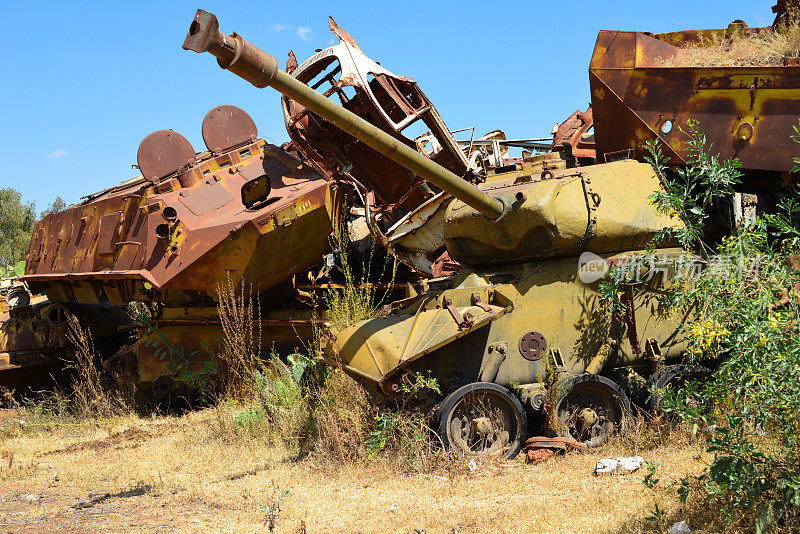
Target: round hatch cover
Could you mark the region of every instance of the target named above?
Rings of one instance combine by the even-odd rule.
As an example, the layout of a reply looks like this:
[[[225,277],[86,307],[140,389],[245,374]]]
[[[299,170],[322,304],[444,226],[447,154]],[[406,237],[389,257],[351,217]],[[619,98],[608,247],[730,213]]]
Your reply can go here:
[[[522,336],[520,340],[519,347],[520,352],[524,358],[533,361],[539,360],[547,347],[547,343],[545,338],[540,332],[531,331]]]
[[[236,106],[224,105],[215,108],[208,112],[202,123],[202,135],[207,148],[214,154],[218,154],[256,138],[258,131],[253,119],[244,111]]]
[[[150,182],[156,182],[195,162],[195,152],[189,141],[181,135],[171,130],[159,130],[148,135],[140,144],[137,155],[137,162],[143,177]]]

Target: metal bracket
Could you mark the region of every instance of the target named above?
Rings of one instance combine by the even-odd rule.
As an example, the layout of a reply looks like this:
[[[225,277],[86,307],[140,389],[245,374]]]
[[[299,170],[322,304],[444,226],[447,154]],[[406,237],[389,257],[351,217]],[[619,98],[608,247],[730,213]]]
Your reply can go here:
[[[564,367],[564,362],[559,348],[552,348],[550,351],[553,361],[557,367],[562,368]]]
[[[653,370],[656,370],[664,367],[665,359],[661,351],[658,341],[654,338],[650,338],[645,341],[644,348],[644,355],[650,363]]]
[[[473,294],[472,297],[473,305],[474,305],[480,308],[484,311],[486,312],[490,312],[492,311],[490,307],[486,304],[482,302],[481,297],[479,294]]]
[[[449,312],[458,326],[460,330],[463,329],[468,328],[473,325],[474,320],[471,315],[466,314],[462,315],[453,305],[452,299],[445,297],[443,300],[443,305]]]

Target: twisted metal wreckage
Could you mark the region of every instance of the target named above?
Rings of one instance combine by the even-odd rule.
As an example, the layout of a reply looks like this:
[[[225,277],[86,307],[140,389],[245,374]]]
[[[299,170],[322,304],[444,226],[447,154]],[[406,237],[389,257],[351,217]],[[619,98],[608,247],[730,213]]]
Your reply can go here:
[[[531,431],[546,424],[585,446],[593,446],[624,425],[631,401],[646,401],[645,389],[707,374],[707,369],[688,369],[679,362],[686,342],[680,333],[681,319],[659,315],[656,298],[669,283],[662,275],[622,287],[623,314],[599,314],[598,281],[582,282],[577,269],[579,254],[591,252],[611,264],[645,249],[662,227],[682,224],[658,212],[647,198],[661,186],[645,157],[645,142],[659,139],[672,166],[686,165],[689,157],[677,126],[693,118],[722,157],[738,157],[744,168],[740,195],[720,208],[718,220],[729,230],[741,216],[742,199],[765,210],[776,189],[790,183],[793,164],[790,136],[800,111],[800,61],[788,57],[782,66],[728,67],[668,67],[664,62],[686,48],[780,29],[794,3],[781,1],[773,28],[749,28],[739,20],[723,29],[657,33],[600,31],[590,65],[591,107],[556,126],[550,139],[507,140],[501,131],[458,141],[414,80],[393,74],[367,57],[349,34],[329,21],[339,43],[298,64],[292,52],[283,72],[275,59],[236,34],[220,33],[216,17],[198,9],[183,48],[215,55],[220,66],[261,88],[269,86],[279,91],[290,142],[278,147],[260,139],[252,118],[234,105],[212,109],[201,122],[206,151],[197,152],[183,136],[170,130],[155,131],[143,140],[136,155],[141,176],[84,198],[80,203],[41,219],[34,230],[23,278],[35,299],[18,285],[6,289],[10,306],[1,321],[0,386],[27,387],[60,368],[73,351],[67,339],[67,317],[74,315],[93,337],[103,367],[160,397],[186,390],[183,373],[218,353],[220,340],[219,293],[252,284],[260,302],[259,326],[268,345],[290,350],[325,321],[313,294],[342,284],[331,262],[331,235],[346,227],[352,255],[369,262],[371,245],[399,265],[392,273],[371,269],[368,282],[387,290],[391,302],[380,316],[331,332],[325,361],[341,366],[383,402],[400,396],[404,379],[420,372],[437,378],[443,396],[424,399],[437,409],[438,430],[445,443],[467,452],[517,454]],[[131,301],[151,303],[152,324],[135,324],[124,310]],[[657,251],[667,256],[681,253],[675,242],[664,241]],[[522,148],[522,157],[509,157],[509,147]],[[428,132],[413,138],[406,133],[422,127]]]

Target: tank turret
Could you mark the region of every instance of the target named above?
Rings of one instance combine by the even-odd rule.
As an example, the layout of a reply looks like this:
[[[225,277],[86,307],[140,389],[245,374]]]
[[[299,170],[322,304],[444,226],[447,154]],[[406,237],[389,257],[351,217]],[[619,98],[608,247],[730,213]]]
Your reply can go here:
[[[451,257],[462,263],[477,264],[523,261],[535,258],[564,256],[587,251],[606,253],[641,248],[670,221],[647,203],[647,197],[659,186],[648,166],[638,166],[631,162],[609,167],[586,168],[554,172],[546,170],[534,176],[524,172],[524,166],[495,170],[491,180],[479,185],[472,184],[398,140],[393,136],[278,68],[277,60],[236,34],[228,36],[221,32],[215,15],[198,9],[182,47],[196,52],[208,52],[217,57],[219,65],[260,88],[269,86],[453,196],[458,200],[448,203],[441,231]],[[596,210],[607,192],[613,209]]]

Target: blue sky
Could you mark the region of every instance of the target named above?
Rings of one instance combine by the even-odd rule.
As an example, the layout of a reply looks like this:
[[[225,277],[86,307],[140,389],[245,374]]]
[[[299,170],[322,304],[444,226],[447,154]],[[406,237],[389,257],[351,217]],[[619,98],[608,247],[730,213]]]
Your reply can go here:
[[[259,90],[217,67],[211,56],[181,50],[181,44],[197,7],[216,13],[224,33],[236,31],[284,63],[288,49],[293,48],[300,62],[332,42],[326,23],[329,15],[354,36],[366,53],[394,73],[416,78],[452,130],[475,126],[478,136],[499,127],[510,137],[547,136],[553,124],[588,104],[588,64],[598,29],[616,29],[658,32],[683,29],[723,27],[736,18],[755,26],[771,24],[774,0],[662,1],[470,2],[397,2],[351,1],[242,2],[205,0],[200,2],[37,2],[35,9],[23,1],[6,4],[0,42],[3,77],[0,92],[4,127],[0,133],[0,187],[15,187],[41,210],[58,195],[74,204],[80,197],[133,177],[138,143],[151,131],[170,128],[186,136],[198,151],[204,149],[200,129],[204,114],[221,103],[240,106],[253,116],[261,136],[279,144],[286,140],[277,93],[270,89]]]

